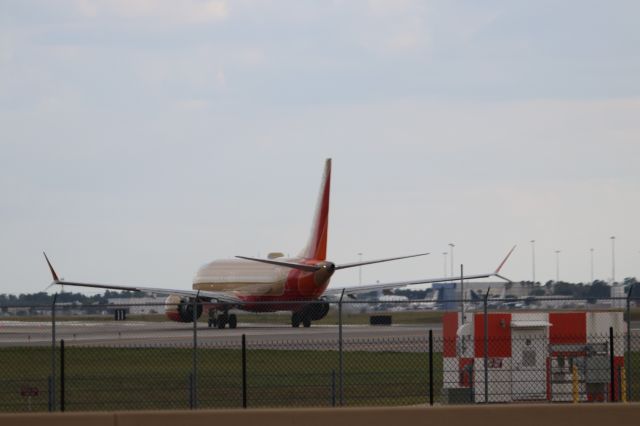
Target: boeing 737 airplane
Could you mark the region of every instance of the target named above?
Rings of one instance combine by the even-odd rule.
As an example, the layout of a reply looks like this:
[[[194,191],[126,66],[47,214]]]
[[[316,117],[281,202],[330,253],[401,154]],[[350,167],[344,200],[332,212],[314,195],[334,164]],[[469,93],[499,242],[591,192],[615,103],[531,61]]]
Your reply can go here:
[[[432,278],[401,282],[366,285],[349,288],[337,288],[327,289],[330,280],[335,271],[349,268],[425,255],[429,253],[341,264],[337,264],[326,260],[331,172],[331,159],[327,159],[309,239],[306,246],[295,258],[285,258],[279,253],[271,253],[267,259],[239,256],[235,259],[215,260],[202,266],[196,273],[191,290],[171,289],[137,286],[128,286],[67,281],[60,279],[45,253],[45,258],[53,278],[52,284],[140,292],[167,296],[165,303],[165,313],[169,319],[179,322],[191,322],[202,314],[203,309],[209,311],[210,323],[220,328],[235,328],[237,324],[237,315],[228,313],[230,309],[258,312],[291,311],[291,325],[309,327],[312,321],[321,320],[328,312],[330,307],[325,297],[334,294],[346,295],[375,290],[395,288],[410,285],[457,280],[461,277]],[[500,270],[513,250],[512,248],[498,268],[490,273],[465,276],[465,280],[495,276],[505,279],[499,275]],[[194,316],[194,305],[198,306]]]

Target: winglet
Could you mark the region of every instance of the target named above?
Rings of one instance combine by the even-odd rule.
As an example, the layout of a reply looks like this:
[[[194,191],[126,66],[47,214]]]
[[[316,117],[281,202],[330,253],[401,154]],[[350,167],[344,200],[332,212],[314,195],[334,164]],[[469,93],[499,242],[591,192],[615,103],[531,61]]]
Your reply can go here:
[[[501,269],[504,265],[516,247],[516,245],[514,245],[503,260],[502,261],[494,272],[495,275],[498,275]]]
[[[53,278],[54,282],[56,282],[60,281],[55,270],[54,269],[45,252],[43,250],[43,254],[45,258]]]

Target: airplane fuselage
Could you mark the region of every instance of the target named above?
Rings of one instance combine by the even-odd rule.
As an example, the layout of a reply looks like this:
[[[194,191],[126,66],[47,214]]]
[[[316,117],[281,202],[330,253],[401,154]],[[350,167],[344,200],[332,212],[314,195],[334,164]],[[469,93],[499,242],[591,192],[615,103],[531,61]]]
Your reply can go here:
[[[315,272],[309,272],[273,265],[239,259],[215,260],[204,265],[198,270],[193,280],[193,290],[229,292],[246,302],[241,308],[250,311],[273,311],[295,309],[295,301],[307,301],[319,299],[328,285],[334,270],[322,270]],[[297,258],[278,259],[278,260],[313,265],[323,265],[326,261]]]

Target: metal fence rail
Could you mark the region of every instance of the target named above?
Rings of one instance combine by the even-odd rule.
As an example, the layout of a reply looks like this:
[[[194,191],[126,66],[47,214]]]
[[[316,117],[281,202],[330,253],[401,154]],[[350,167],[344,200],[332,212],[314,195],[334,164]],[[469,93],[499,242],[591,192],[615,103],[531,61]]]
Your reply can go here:
[[[332,305],[328,316],[317,324],[292,336],[287,316],[266,313],[268,325],[252,313],[239,317],[239,331],[209,329],[204,319],[192,324],[168,324],[154,317],[115,321],[118,312],[137,305],[87,306],[89,313],[70,314],[70,307],[26,307],[30,313],[23,317],[0,317],[0,411],[75,411],[98,410],[270,407],[309,407],[483,403],[525,401],[565,402],[570,403],[640,401],[640,327],[636,323],[636,299],[624,299],[624,308],[599,307],[585,300],[569,299],[573,312],[590,311],[614,312],[624,320],[623,329],[589,324],[596,332],[554,337],[532,322],[520,324],[518,333],[512,332],[508,338],[492,336],[488,331],[493,313],[524,313],[529,316],[546,310],[533,304],[526,309],[496,308],[486,299],[465,302],[465,316],[475,319],[473,336],[465,338],[460,323],[454,341],[443,332],[445,311],[408,307],[406,302],[344,302]],[[377,315],[390,316],[396,325],[390,327],[361,325]],[[242,333],[243,326],[251,333],[247,337]],[[370,335],[368,330],[387,330]]]

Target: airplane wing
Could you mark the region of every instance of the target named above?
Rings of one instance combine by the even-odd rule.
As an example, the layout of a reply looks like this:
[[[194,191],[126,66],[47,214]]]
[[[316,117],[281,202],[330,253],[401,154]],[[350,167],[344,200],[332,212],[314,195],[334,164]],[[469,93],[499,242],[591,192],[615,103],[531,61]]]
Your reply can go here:
[[[232,305],[241,305],[244,303],[242,299],[232,294],[225,292],[205,291],[178,289],[171,289],[140,286],[126,286],[109,284],[66,281],[59,279],[57,274],[45,253],[43,253],[47,262],[53,278],[51,285],[62,285],[92,288],[106,289],[137,292],[142,292],[157,295],[175,295],[203,299],[209,301]]]
[[[498,277],[510,283],[510,280],[500,275],[500,271],[516,247],[514,246],[494,271],[486,273],[452,277],[436,278],[429,278],[406,281],[402,281],[385,283],[379,283],[366,285],[362,285],[340,288],[330,288],[325,291],[323,295],[330,296],[339,296],[342,294],[352,297],[358,293],[380,290],[400,288],[402,287],[421,284],[448,282],[459,281],[462,277],[465,281],[483,278]]]

